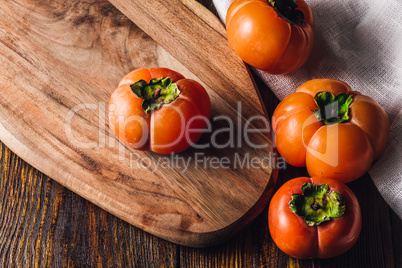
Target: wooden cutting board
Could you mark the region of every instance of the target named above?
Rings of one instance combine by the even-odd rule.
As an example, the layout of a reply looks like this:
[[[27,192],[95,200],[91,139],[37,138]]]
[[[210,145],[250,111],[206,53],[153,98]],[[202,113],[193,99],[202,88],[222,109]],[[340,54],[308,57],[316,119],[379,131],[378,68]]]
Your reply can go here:
[[[160,29],[168,30],[158,42],[171,42],[173,38],[165,36],[172,28],[188,30],[189,25],[180,15],[184,9],[190,10],[202,31],[206,41],[197,43],[182,36],[172,50],[171,43],[167,48],[179,61],[141,30],[106,0],[37,1],[31,0],[5,0],[0,2],[0,139],[12,150],[32,165],[66,187],[111,213],[148,232],[179,244],[197,247],[208,246],[222,242],[248,223],[261,212],[270,197],[276,178],[276,170],[272,170],[275,160],[268,132],[251,131],[264,126],[258,117],[264,114],[255,85],[246,68],[227,45],[223,27],[217,19],[198,3],[190,1],[176,10],[179,18],[172,18],[173,25],[160,25],[154,30],[157,36]],[[212,102],[212,130],[201,138],[199,144],[219,144],[205,149],[192,148],[178,155],[162,156],[149,152],[132,151],[119,142],[109,131],[106,112],[108,99],[123,75],[136,68],[162,66],[177,70],[188,78],[196,79],[206,87]],[[157,1],[149,1],[164,14],[168,11]],[[214,44],[215,50],[206,44]]]

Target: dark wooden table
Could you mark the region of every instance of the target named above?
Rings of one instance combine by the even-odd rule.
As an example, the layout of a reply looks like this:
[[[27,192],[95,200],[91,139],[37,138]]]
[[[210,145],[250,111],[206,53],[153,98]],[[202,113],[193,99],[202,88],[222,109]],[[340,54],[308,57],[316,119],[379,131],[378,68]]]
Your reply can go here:
[[[199,249],[190,248],[174,244],[144,232],[101,209],[60,185],[25,162],[7,148],[4,144],[0,142],[0,267],[156,267],[402,267],[402,221],[389,207],[378,192],[368,174],[356,181],[347,185],[355,192],[361,206],[363,221],[362,232],[355,246],[348,252],[338,257],[324,260],[300,260],[289,257],[277,248],[270,237],[267,222],[267,208],[249,225],[226,242],[215,247]],[[294,177],[307,174],[305,170],[288,166],[279,172],[278,188],[285,181]],[[271,115],[278,101],[264,84],[256,77],[257,83],[263,94]],[[206,6],[215,13],[211,0],[200,0]]]

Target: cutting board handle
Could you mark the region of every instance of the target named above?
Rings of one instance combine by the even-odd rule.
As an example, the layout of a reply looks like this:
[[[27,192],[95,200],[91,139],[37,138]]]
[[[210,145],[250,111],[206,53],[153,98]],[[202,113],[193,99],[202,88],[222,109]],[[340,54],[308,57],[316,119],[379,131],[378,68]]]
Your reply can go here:
[[[139,0],[108,0],[117,8],[181,63],[224,99],[234,108],[240,100],[245,108],[245,117],[261,114],[267,115],[266,110],[261,100],[260,94],[247,67],[230,47],[227,41],[226,32],[223,25],[215,15],[199,3],[193,0],[151,0],[147,1]]]

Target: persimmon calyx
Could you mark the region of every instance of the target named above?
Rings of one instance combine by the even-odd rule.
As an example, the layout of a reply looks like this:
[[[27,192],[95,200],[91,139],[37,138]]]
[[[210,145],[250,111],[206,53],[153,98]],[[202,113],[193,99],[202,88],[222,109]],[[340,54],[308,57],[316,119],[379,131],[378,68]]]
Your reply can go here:
[[[268,0],[268,4],[274,9],[280,18],[285,19],[288,23],[292,24],[296,24],[300,26],[305,22],[304,18],[304,14],[301,10],[297,10],[298,5],[296,1],[297,0]]]
[[[341,123],[349,120],[349,107],[353,100],[352,96],[344,93],[340,93],[335,96],[330,92],[325,91],[321,91],[315,95],[314,100],[316,104],[319,109],[314,111],[314,115],[316,116],[317,120],[326,125],[334,124],[337,123]]]
[[[318,225],[325,221],[328,221],[332,218],[337,218],[342,216],[345,211],[345,203],[341,194],[337,192],[329,190],[329,186],[326,184],[320,185],[316,185],[306,182],[302,187],[303,195],[299,194],[293,194],[289,203],[289,207],[292,212],[301,217],[304,218],[305,222],[310,226]]]
[[[144,80],[140,80],[135,83],[130,85],[131,89],[136,96],[143,99],[142,108],[146,113],[159,109],[162,105],[170,103],[176,99],[181,93],[178,88],[176,83],[172,83],[172,80],[168,77],[164,78],[162,77],[158,79],[153,78],[148,83]]]

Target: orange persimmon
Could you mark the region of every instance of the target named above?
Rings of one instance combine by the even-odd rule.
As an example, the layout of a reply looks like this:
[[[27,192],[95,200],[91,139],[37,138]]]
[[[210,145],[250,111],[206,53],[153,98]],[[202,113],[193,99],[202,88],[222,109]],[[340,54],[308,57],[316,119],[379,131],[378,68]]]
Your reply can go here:
[[[109,126],[118,139],[133,149],[144,150],[150,150],[160,154],[178,153],[186,149],[198,140],[207,126],[211,111],[211,106],[209,97],[202,85],[192,79],[186,79],[179,73],[166,68],[150,68],[148,69],[138,69],[131,72],[123,78],[109,100]]]
[[[378,158],[384,150],[388,139],[390,127],[388,118],[382,107],[371,98],[351,90],[350,86],[341,81],[332,79],[315,79],[302,84],[293,94],[288,96],[278,105],[273,115],[273,129],[275,133],[275,142],[279,153],[291,165],[300,167],[306,166],[310,176],[330,177],[345,182],[349,182],[358,178],[368,171],[374,160]]]

